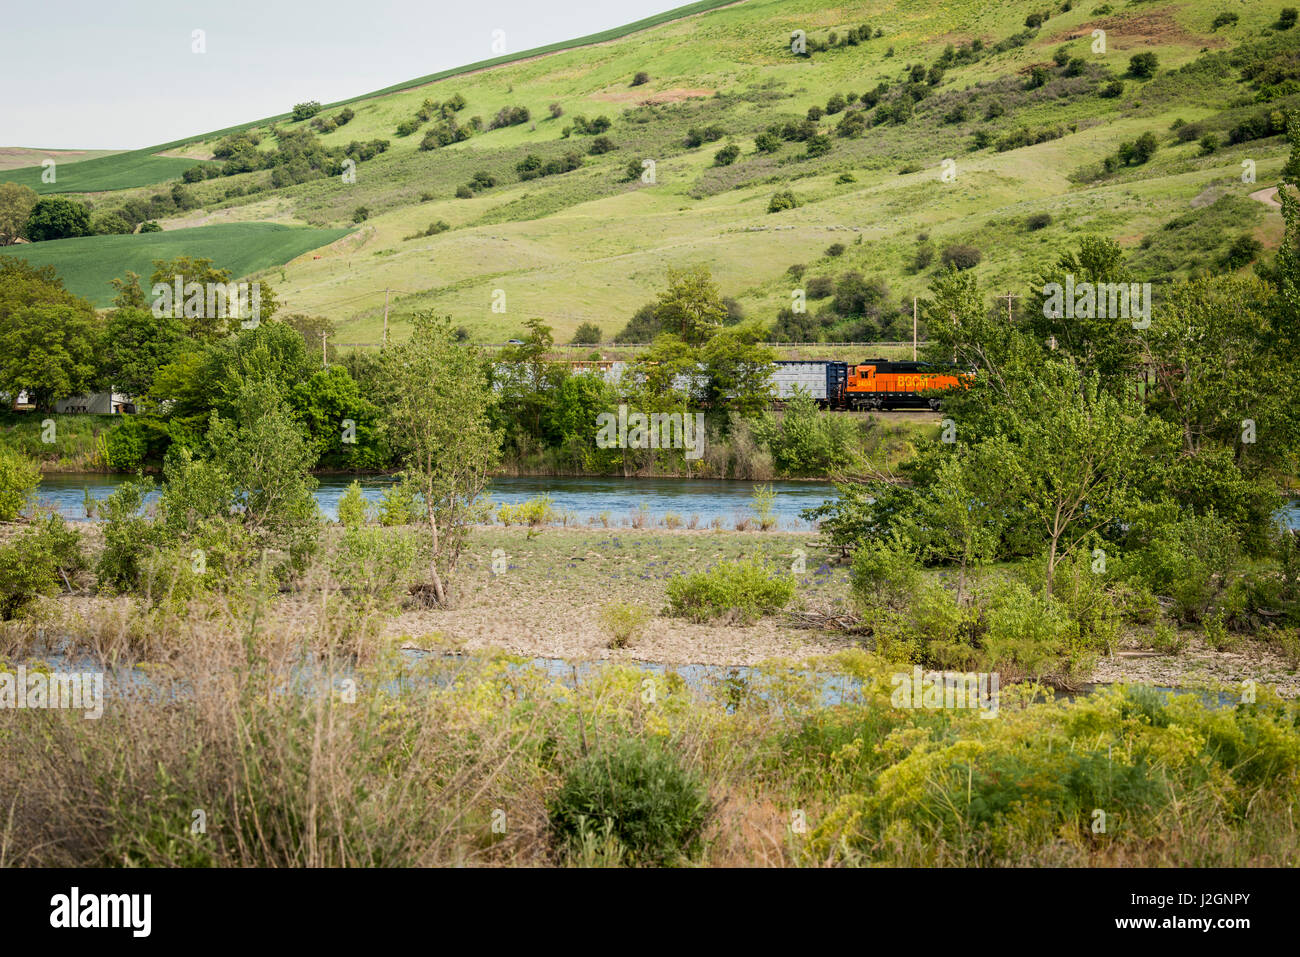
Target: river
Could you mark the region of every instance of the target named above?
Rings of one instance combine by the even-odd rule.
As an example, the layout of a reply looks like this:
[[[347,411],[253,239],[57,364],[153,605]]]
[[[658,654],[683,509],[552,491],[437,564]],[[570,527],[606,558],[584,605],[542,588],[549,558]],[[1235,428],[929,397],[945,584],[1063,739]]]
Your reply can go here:
[[[610,525],[628,524],[638,509],[644,509],[656,524],[669,512],[679,516],[684,526],[695,516],[701,528],[718,519],[731,528],[738,515],[751,515],[751,499],[757,483],[739,480],[587,477],[577,478],[532,477],[503,477],[492,480],[488,495],[495,504],[515,504],[549,493],[552,508],[557,514],[570,513],[581,525],[600,520],[602,513],[607,513]],[[56,473],[45,476],[37,493],[37,502],[56,509],[70,520],[86,520],[84,497],[87,493],[97,501],[105,499],[127,477],[118,475]],[[830,483],[774,481],[769,483],[777,494],[772,511],[782,529],[808,528],[798,513],[834,497],[834,487]],[[376,503],[394,479],[387,476],[356,476],[321,475],[315,497],[323,513],[332,520],[336,520],[338,499],[356,477],[367,500]]]
[[[495,504],[515,504],[549,493],[556,515],[568,512],[580,525],[597,521],[606,512],[610,526],[627,525],[642,507],[656,525],[669,513],[677,514],[685,526],[694,515],[700,528],[717,520],[732,528],[738,516],[751,516],[753,490],[759,483],[741,480],[591,477],[568,478],[546,477],[499,477],[492,481],[488,494]],[[104,499],[127,478],[121,475],[56,473],[45,476],[37,493],[37,502],[54,508],[70,520],[86,520],[83,498],[87,492],[97,501]],[[772,508],[780,529],[807,529],[798,513],[836,496],[830,483],[775,481],[769,483],[777,494]],[[315,497],[323,513],[332,520],[337,520],[337,501],[356,476],[330,475],[320,477]],[[376,503],[393,480],[390,476],[358,477],[366,500]],[[1281,513],[1281,517],[1292,529],[1300,529],[1300,500],[1293,500]]]

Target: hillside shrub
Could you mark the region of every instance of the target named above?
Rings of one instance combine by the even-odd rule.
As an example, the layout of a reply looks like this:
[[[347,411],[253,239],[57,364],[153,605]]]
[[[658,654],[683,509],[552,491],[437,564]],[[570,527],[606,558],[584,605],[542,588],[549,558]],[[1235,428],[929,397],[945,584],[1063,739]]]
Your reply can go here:
[[[788,190],[784,190],[774,194],[769,201],[768,212],[773,213],[796,208],[800,205],[792,191]]]
[[[982,258],[982,254],[978,248],[967,244],[950,244],[944,248],[941,254],[941,260],[945,266],[949,266],[961,270],[969,269],[978,265]]]

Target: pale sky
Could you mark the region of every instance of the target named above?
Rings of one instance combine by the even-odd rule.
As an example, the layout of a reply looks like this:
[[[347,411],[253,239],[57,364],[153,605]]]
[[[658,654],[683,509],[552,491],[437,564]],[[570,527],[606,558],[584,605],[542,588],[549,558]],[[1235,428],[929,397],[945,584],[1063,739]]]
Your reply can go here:
[[[562,0],[558,3],[493,0],[453,3],[442,0],[219,0],[202,4],[183,0],[63,0],[57,3],[6,3],[0,51],[7,83],[0,105],[0,145],[40,148],[136,149],[287,112],[295,102],[315,99],[325,104],[493,56],[493,31],[503,30],[507,52],[515,52],[600,31],[669,10],[690,0]],[[206,53],[192,52],[194,30],[205,31]]]

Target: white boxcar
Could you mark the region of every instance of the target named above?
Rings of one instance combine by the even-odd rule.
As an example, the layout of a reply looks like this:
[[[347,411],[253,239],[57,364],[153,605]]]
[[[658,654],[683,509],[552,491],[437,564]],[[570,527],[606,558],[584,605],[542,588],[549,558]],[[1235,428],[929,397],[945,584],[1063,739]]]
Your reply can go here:
[[[825,361],[777,361],[774,365],[772,378],[773,386],[772,393],[776,399],[786,400],[793,397],[795,388],[800,388],[817,400],[823,401],[827,400],[827,373]]]

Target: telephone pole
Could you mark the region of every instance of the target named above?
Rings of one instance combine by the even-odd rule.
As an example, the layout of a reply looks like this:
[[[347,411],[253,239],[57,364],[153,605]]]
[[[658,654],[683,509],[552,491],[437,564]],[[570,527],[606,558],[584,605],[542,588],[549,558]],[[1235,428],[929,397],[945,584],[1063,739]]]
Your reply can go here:
[[[917,297],[913,296],[913,361],[917,361]]]
[[[1021,297],[1014,296],[1010,291],[1005,296],[1008,302],[1008,321],[1009,325],[1013,323],[1012,308],[1012,299]]]
[[[388,327],[389,305],[389,289],[385,289],[385,301],[383,325],[383,346],[386,347],[388,339]]]
[[[327,336],[325,332],[321,332],[323,367],[328,367],[327,340]]]

